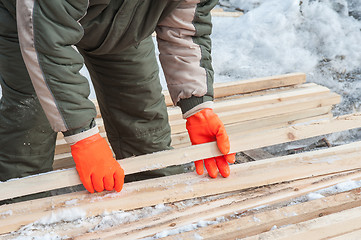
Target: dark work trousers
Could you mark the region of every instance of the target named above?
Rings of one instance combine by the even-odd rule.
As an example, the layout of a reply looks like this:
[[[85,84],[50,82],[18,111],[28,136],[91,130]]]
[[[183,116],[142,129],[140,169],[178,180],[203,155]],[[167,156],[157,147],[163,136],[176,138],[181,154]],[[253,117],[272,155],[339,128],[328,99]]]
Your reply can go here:
[[[102,0],[90,5],[87,10],[87,14],[80,22],[84,29],[84,37],[76,46],[83,57],[90,74],[95,90],[109,140],[117,159],[170,149],[171,138],[166,107],[159,79],[159,72],[154,49],[154,45],[151,35],[157,24],[161,20],[178,5],[177,1],[160,0],[154,1],[118,1]],[[51,170],[53,162],[56,134],[51,128],[39,103],[32,85],[20,52],[17,31],[14,0],[0,0],[0,81],[3,95],[0,102],[0,182],[12,178],[21,177]],[[144,174],[154,176],[167,175],[182,171],[180,167]]]

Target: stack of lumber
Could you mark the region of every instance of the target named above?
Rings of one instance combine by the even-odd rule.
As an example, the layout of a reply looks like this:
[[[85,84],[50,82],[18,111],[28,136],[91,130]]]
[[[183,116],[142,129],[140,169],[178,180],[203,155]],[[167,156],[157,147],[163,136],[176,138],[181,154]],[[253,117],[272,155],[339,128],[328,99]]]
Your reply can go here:
[[[340,96],[332,92],[327,88],[313,83],[306,83],[306,75],[302,73],[293,73],[284,75],[261,78],[224,83],[215,84],[214,89],[215,100],[214,109],[225,125],[228,132],[233,132],[244,133],[286,126],[302,122],[306,122],[319,119],[329,119],[332,117],[331,110],[334,105],[340,103]],[[168,112],[172,135],[172,146],[177,148],[191,145],[189,139],[185,126],[185,122],[179,108],[173,106],[168,92],[164,91]],[[54,169],[60,169],[70,167],[74,165],[70,152],[70,146],[66,143],[61,134],[59,134],[57,141],[55,153]],[[102,136],[106,138],[106,135],[100,113],[98,108],[97,123]]]
[[[10,239],[21,236],[41,236],[78,239],[140,239],[144,238],[187,239],[287,239],[359,239],[361,226],[361,190],[357,181],[361,180],[361,141],[348,144],[290,155],[274,157],[262,160],[232,165],[230,177],[211,179],[205,175],[199,176],[193,172],[160,178],[126,183],[121,193],[105,192],[93,194],[83,191],[9,204],[0,206],[0,239]],[[255,84],[256,88],[252,87],[252,81],[248,80],[247,89],[243,87],[243,93],[239,96],[240,88],[231,87],[238,94],[232,97],[220,95],[215,108],[226,123],[231,142],[231,152],[240,152],[347,130],[361,127],[361,113],[356,113],[344,116],[332,117],[330,113],[331,106],[339,101],[339,96],[318,85],[304,83],[304,80],[292,84],[286,83],[286,78],[295,79],[303,74],[290,74],[290,75],[264,79],[274,79],[266,82],[282,82],[281,86],[266,87],[262,84]],[[127,174],[193,162],[193,161],[220,155],[216,142],[192,146],[184,145],[171,150],[125,159],[120,162]],[[0,200],[12,198],[80,184],[75,168],[71,168],[0,183]],[[319,190],[335,186],[339,189],[347,184],[355,186],[342,191],[323,193],[322,199],[307,197]],[[302,96],[296,94],[305,89]],[[173,135],[183,134],[182,130]],[[259,83],[263,79],[253,80]],[[177,110],[170,109],[170,113]]]

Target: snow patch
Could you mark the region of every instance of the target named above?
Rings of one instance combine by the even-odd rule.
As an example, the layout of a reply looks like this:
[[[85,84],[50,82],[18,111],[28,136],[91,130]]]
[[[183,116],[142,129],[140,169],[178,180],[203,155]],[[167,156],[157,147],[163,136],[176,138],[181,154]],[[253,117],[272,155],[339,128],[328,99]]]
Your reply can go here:
[[[200,221],[197,223],[187,225],[177,228],[163,231],[158,233],[151,237],[144,238],[141,240],[147,240],[158,239],[173,235],[179,234],[179,233],[192,231],[197,229],[201,227],[205,227],[211,225],[217,224],[220,222],[214,221]],[[199,238],[202,239],[204,238]]]
[[[65,238],[60,236],[54,233],[45,233],[40,235],[34,236],[30,236],[22,235],[15,238],[12,239],[14,240],[56,240],[67,239]]]
[[[262,221],[258,218],[254,216],[253,217],[253,221],[256,222],[260,222]]]
[[[47,225],[55,223],[64,221],[67,222],[76,221],[74,220],[82,219],[86,217],[86,211],[82,210],[84,209],[76,208],[71,208],[67,209],[62,209],[58,211],[54,212],[53,212],[49,215],[42,218],[36,222],[36,224],[40,224]]]
[[[237,77],[242,79],[246,78],[266,76],[298,71],[309,73],[316,72],[320,62],[327,61],[330,68],[339,71],[352,71],[360,68],[361,56],[361,48],[360,44],[361,38],[361,22],[338,11],[331,0],[319,1],[304,0],[300,7],[299,1],[289,0],[270,0],[266,1],[251,1],[248,5],[259,5],[241,17],[235,19],[214,17],[214,30],[212,36],[214,49],[212,54],[215,72],[219,81],[228,81]],[[246,1],[231,1],[234,5],[240,8],[247,7]],[[227,28],[227,39],[223,36]]]
[[[309,201],[319,199],[324,197],[324,196],[318,193],[308,193],[310,194],[306,194],[308,195],[306,196]]]
[[[3,219],[7,217],[12,216],[13,212],[12,210],[8,210],[0,213],[0,218]]]
[[[76,205],[77,205],[78,201],[78,199],[71,199],[73,200],[69,200],[65,202],[65,205],[69,206]]]
[[[315,193],[324,194],[332,194],[344,192],[352,190],[361,187],[361,181],[353,181],[349,180],[327,188],[318,191]]]

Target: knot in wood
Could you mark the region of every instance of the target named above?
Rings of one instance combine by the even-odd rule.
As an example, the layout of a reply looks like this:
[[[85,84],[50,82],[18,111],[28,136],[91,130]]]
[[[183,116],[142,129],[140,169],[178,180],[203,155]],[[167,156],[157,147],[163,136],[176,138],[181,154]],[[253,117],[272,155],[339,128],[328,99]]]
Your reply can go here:
[[[297,139],[296,138],[294,134],[290,132],[287,134],[288,139],[293,140]]]

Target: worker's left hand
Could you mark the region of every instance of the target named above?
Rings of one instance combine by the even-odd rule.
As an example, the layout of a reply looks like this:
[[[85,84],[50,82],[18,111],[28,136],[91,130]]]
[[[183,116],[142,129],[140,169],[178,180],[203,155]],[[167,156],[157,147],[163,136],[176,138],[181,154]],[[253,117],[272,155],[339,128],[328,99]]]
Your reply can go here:
[[[119,163],[114,159],[110,148],[105,139],[101,137],[99,133],[79,141],[72,145],[71,146],[71,151],[74,161],[76,164],[76,169],[79,175],[80,179],[84,186],[89,192],[94,193],[94,190],[100,192],[105,189],[110,191],[114,189],[118,192],[120,192],[124,183],[124,172]]]
[[[188,131],[190,139],[193,145],[216,141],[219,149],[224,155],[207,159],[195,161],[196,172],[200,175],[204,173],[203,161],[210,177],[216,178],[219,170],[220,174],[224,177],[228,177],[230,174],[230,169],[228,163],[235,163],[235,154],[229,154],[230,148],[230,144],[229,139],[224,126],[222,122],[216,114],[215,114],[211,108],[207,108],[187,118],[186,127]]]

